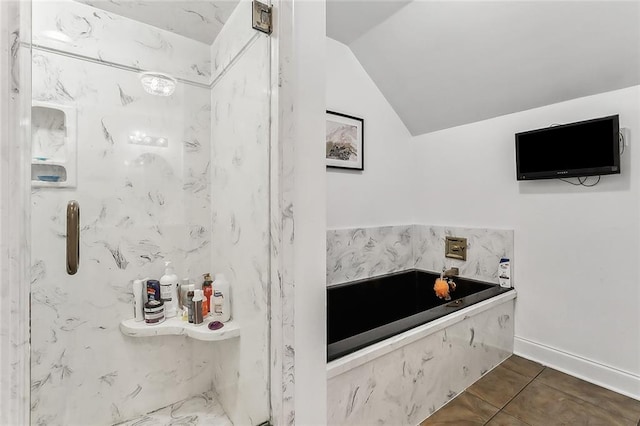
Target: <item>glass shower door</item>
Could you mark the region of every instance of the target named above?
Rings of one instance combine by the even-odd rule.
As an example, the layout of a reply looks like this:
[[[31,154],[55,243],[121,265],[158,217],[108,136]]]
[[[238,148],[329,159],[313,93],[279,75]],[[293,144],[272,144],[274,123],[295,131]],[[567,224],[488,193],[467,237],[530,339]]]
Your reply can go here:
[[[270,37],[250,28],[251,1],[113,3],[96,1],[33,2],[31,181],[32,185],[31,424],[102,425],[123,423],[162,424],[174,421],[228,424],[258,424],[269,419],[268,358],[269,201]],[[232,319],[221,330],[208,332],[209,317],[197,331],[179,316],[154,326],[133,322],[133,279],[160,279],[166,261],[171,261],[180,279],[187,278],[198,288],[205,273],[223,273],[231,284]]]

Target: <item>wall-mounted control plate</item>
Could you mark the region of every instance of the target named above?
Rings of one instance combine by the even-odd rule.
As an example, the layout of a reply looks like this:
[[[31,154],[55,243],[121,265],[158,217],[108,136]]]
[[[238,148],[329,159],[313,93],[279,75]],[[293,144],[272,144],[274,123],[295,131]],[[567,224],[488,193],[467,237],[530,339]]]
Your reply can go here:
[[[467,251],[467,238],[454,237],[446,236],[445,241],[445,257],[450,258],[466,261]]]

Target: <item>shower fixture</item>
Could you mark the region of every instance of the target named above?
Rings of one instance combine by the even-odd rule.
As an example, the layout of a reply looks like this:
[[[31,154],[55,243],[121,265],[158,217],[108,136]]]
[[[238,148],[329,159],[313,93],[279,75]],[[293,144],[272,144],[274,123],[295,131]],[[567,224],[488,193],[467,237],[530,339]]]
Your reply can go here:
[[[170,96],[174,93],[177,81],[176,79],[166,74],[155,72],[145,72],[140,74],[140,80],[143,87],[147,93],[159,96]]]

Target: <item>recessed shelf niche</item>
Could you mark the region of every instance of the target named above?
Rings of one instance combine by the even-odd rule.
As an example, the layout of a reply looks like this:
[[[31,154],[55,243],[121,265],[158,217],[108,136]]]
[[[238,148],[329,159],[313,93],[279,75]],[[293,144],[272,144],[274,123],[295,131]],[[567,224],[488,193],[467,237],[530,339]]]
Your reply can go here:
[[[32,147],[31,178],[33,187],[76,187],[76,181],[77,159],[76,160],[77,142],[76,109],[70,106],[38,101],[32,101]]]

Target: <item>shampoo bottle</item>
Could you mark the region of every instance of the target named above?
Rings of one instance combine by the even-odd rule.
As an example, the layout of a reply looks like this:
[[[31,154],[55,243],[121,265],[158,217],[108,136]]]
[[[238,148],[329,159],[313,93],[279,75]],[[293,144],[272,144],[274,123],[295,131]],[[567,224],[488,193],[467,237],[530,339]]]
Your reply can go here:
[[[134,314],[134,321],[139,322],[144,321],[144,306],[146,302],[144,295],[146,295],[146,284],[144,284],[142,280],[137,279],[133,281],[133,292]]]
[[[161,298],[165,306],[165,314],[167,318],[175,317],[177,312],[177,307],[178,297],[177,293],[178,277],[174,272],[170,260],[165,263],[165,274],[160,278],[161,294]]]
[[[509,288],[512,287],[510,277],[511,270],[510,265],[510,260],[507,258],[503,258],[500,260],[498,272],[499,283],[501,287]]]
[[[228,322],[231,317],[231,295],[230,284],[225,278],[224,274],[220,273],[215,275],[215,279],[213,285],[214,295],[219,292],[222,298],[222,302],[221,307],[217,307],[217,309],[220,309],[220,312],[213,312],[215,319],[222,322]],[[211,302],[209,306],[213,306]]]

